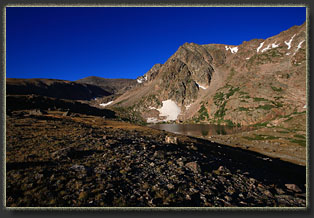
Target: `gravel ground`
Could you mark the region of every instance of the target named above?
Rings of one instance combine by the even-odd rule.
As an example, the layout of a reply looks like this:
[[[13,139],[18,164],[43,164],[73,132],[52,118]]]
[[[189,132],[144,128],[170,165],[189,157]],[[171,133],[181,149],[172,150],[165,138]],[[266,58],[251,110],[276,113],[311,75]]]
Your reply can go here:
[[[268,157],[254,152],[212,143],[208,141],[164,132],[148,128],[106,119],[100,117],[77,115],[71,116],[58,112],[51,111],[47,114],[29,115],[29,111],[22,111],[7,116],[6,132],[6,207],[109,207],[188,207],[306,207],[306,190],[305,167]]]

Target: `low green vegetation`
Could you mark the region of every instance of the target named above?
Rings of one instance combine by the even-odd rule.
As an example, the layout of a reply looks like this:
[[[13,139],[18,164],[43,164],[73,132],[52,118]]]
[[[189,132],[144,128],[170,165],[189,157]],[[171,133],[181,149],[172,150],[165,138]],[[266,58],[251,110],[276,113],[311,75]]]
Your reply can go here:
[[[225,100],[224,99],[224,93],[220,92],[217,92],[214,97],[213,100],[214,98],[214,102],[217,106],[218,102]]]
[[[298,139],[289,139],[290,142],[298,144],[301,146],[305,147],[306,145],[306,140]]]
[[[283,55],[284,54],[279,51],[280,47],[277,48],[273,48],[269,50],[264,53],[255,54],[255,55],[250,58],[247,62],[247,66],[250,70],[252,66],[253,67],[264,64],[273,62],[279,59],[278,58],[278,57],[282,57]]]
[[[278,139],[279,137],[268,135],[260,135],[254,134],[254,137],[243,136],[243,138],[247,139],[248,140],[269,140]]]
[[[230,96],[231,96],[236,92],[240,90],[241,89],[239,87],[235,87],[237,88],[230,87],[229,91],[226,95],[227,100]]]
[[[276,131],[279,133],[285,133],[285,134],[290,132],[288,131]]]
[[[290,117],[287,119],[283,121],[285,122],[289,121],[293,119],[293,117]]]
[[[201,121],[209,120],[209,115],[207,110],[205,106],[204,107],[204,102],[201,102],[201,105],[202,103],[200,110],[199,108],[198,114],[193,117],[191,121],[193,122],[191,123],[199,123]]]
[[[239,109],[238,107],[239,111],[249,111],[249,108],[239,107]]]
[[[275,96],[276,97],[274,97],[276,101],[277,99],[277,101],[283,98],[283,96]]]
[[[130,107],[114,107],[113,109],[117,114],[118,117],[123,121],[124,121],[136,124],[142,125],[146,125],[146,123],[141,116],[141,115],[138,111],[134,110],[134,106]]]
[[[306,111],[299,112],[295,111],[291,114],[297,115],[295,114],[306,114]]]
[[[243,91],[239,91],[239,94],[242,95],[247,95],[248,93]]]
[[[269,100],[262,98],[255,97],[257,98],[253,98],[254,102],[257,102],[264,101],[268,102]]]
[[[260,105],[257,107],[255,108],[258,109],[269,110],[275,107],[272,105],[267,104],[265,105]]]
[[[304,139],[305,141],[306,137],[303,135],[297,134],[295,135],[294,136],[294,137]]]
[[[202,105],[199,111],[198,110],[199,116],[199,120],[205,120],[206,117],[208,121],[209,117],[207,110],[203,104]]]
[[[274,104],[272,105],[268,104],[264,105],[261,105],[256,108],[256,109],[260,109],[269,110],[274,107],[282,107],[283,105],[280,101],[279,103],[279,98],[276,99],[276,101],[269,100],[264,98],[256,97],[252,99],[254,100],[252,101],[257,102],[268,102]]]
[[[278,88],[274,86],[271,86],[272,90],[277,92],[281,92],[282,90],[282,88],[280,87]]]
[[[234,87],[228,84],[218,90],[227,89],[228,89],[227,93],[221,92],[223,91],[216,92],[216,93],[213,99],[214,99],[214,103],[218,108],[214,115],[214,117],[218,123],[219,120],[220,122],[225,119],[222,118],[225,116],[226,112],[227,111],[225,107],[228,100],[231,96],[240,91],[240,87]],[[227,123],[228,125],[228,122]],[[230,122],[229,123],[230,125]]]
[[[220,106],[216,112],[215,111],[214,117],[219,119],[219,118],[221,119],[225,116],[226,112],[225,106],[227,102],[228,101],[224,101]]]
[[[262,123],[257,123],[252,126],[257,127],[266,127],[268,123],[269,125],[269,122],[264,122]]]
[[[272,57],[282,57],[283,55],[284,54],[278,51],[280,50],[276,49],[271,49],[269,52]]]
[[[272,104],[276,106],[274,107],[278,107],[276,108],[281,107],[284,105],[280,102],[271,101]]]

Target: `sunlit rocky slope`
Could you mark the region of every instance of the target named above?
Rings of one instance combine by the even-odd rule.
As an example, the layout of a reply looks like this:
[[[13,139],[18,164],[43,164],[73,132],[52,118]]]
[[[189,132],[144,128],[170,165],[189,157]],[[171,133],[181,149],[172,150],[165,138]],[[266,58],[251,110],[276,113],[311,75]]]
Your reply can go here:
[[[158,122],[169,121],[199,123],[211,123],[233,125],[249,125],[253,124],[262,125],[277,125],[294,114],[305,114],[306,108],[306,23],[299,26],[294,26],[287,30],[267,39],[254,39],[250,41],[246,41],[239,45],[208,44],[200,45],[193,43],[185,43],[163,64],[156,64],[144,75],[137,79],[138,85],[128,91],[111,103],[109,107],[121,109],[126,112],[138,115],[146,122]]]

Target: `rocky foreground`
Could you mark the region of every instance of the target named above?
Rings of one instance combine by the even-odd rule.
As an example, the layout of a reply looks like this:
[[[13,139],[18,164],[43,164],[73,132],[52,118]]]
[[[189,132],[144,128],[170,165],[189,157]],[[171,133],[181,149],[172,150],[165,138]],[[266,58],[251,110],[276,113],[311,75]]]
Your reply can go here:
[[[58,111],[50,111],[46,114],[39,111],[16,111],[6,118],[6,207],[83,207],[123,207],[185,207],[189,206],[194,207],[306,207],[306,174],[305,167],[271,158],[252,152],[217,144],[204,140],[176,135],[148,128],[94,116],[65,113]]]

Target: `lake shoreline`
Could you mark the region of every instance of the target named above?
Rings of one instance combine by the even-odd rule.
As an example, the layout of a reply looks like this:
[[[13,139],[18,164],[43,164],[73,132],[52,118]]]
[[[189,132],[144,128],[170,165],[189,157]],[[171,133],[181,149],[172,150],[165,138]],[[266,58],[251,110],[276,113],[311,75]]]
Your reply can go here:
[[[227,145],[232,147],[241,148],[246,150],[253,151],[275,158],[279,158],[292,163],[304,166],[306,165],[306,146],[301,146],[291,142],[291,138],[287,138],[280,128],[272,127],[273,128],[261,127],[260,128],[247,126],[241,128],[237,127],[233,127],[202,124],[159,124],[155,125],[148,125],[149,128],[158,129],[163,129],[166,131],[178,134],[186,135],[203,139],[220,144]],[[195,129],[199,125],[208,127],[206,127],[207,134],[202,134],[200,129],[196,130]],[[179,133],[184,129],[190,126],[193,130],[189,132],[185,129],[185,133]],[[209,134],[208,128],[215,128]],[[187,126],[184,128],[179,128],[180,125]],[[261,138],[257,138],[257,136],[262,136],[266,139]],[[175,125],[175,128],[171,129],[171,125]]]

